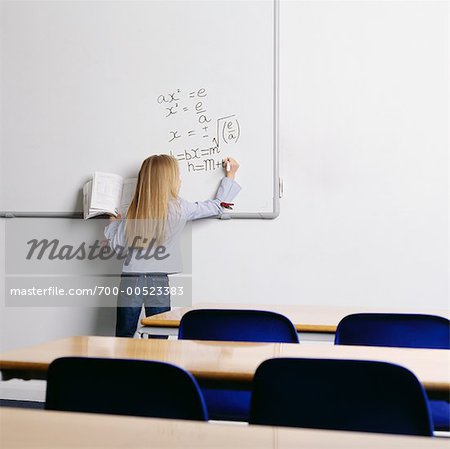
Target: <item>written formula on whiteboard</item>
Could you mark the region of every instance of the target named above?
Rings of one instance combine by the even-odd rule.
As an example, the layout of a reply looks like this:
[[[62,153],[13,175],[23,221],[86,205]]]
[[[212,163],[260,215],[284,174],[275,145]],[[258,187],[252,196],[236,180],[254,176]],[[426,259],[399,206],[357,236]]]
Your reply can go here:
[[[197,90],[184,92],[178,89],[172,92],[159,95],[156,100],[160,106],[164,119],[169,125],[167,140],[171,155],[175,157],[179,162],[185,162],[182,166],[189,173],[212,171],[222,168],[222,158],[228,155],[222,153],[223,147],[238,143],[241,133],[241,127],[235,114],[222,117],[214,118],[208,113],[208,93],[206,89],[201,88]]]

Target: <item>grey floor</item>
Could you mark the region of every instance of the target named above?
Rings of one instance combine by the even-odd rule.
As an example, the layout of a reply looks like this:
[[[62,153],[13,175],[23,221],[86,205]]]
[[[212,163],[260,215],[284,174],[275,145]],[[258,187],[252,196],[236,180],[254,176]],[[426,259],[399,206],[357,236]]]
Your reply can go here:
[[[14,400],[0,399],[0,407],[14,407],[23,408],[40,409],[44,409],[45,405],[43,402],[32,401]]]

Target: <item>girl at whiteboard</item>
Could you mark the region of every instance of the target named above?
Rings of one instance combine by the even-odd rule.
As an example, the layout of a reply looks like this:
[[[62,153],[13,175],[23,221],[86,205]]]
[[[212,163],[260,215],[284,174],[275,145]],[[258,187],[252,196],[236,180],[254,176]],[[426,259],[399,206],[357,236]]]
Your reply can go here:
[[[232,158],[225,159],[226,175],[220,182],[215,199],[198,202],[189,202],[179,197],[180,179],[178,162],[174,157],[167,155],[154,155],[144,160],[140,169],[135,192],[124,219],[120,216],[111,219],[111,223],[105,228],[105,234],[111,248],[124,260],[118,297],[117,308],[116,337],[133,337],[136,331],[142,306],[144,304],[146,317],[170,310],[170,296],[174,294],[183,294],[182,289],[169,287],[168,274],[182,272],[180,242],[181,232],[187,221],[222,215],[227,203],[231,203],[242,187],[234,180],[239,164]]]

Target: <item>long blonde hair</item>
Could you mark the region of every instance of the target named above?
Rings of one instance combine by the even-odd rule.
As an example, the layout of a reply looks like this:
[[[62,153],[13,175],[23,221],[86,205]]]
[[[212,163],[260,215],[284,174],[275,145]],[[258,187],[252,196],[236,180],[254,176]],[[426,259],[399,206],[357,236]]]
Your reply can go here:
[[[134,195],[127,212],[125,226],[128,246],[142,248],[149,245],[152,239],[156,239],[158,245],[163,244],[166,236],[166,227],[169,210],[169,202],[177,198],[180,184],[178,161],[173,157],[165,154],[151,156],[144,160],[141,166]]]

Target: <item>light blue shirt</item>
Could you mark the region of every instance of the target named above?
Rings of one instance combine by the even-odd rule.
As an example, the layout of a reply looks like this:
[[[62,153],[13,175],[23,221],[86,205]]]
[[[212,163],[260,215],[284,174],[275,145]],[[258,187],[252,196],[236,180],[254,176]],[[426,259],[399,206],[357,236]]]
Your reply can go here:
[[[182,263],[180,241],[182,231],[187,221],[195,220],[203,218],[219,216],[224,212],[224,208],[219,204],[223,202],[232,202],[241,189],[240,185],[235,181],[225,176],[221,181],[214,199],[197,202],[190,202],[180,198],[170,203],[166,227],[166,236],[164,246],[164,251],[159,258],[151,257],[157,246],[156,242],[152,250],[145,255],[146,250],[142,251],[140,259],[137,249],[128,250],[125,229],[125,220],[115,220],[106,227],[104,233],[109,242],[109,246],[118,254],[122,255],[124,262],[122,271],[126,273],[177,273],[182,271]]]

